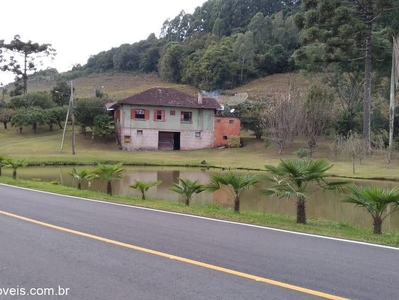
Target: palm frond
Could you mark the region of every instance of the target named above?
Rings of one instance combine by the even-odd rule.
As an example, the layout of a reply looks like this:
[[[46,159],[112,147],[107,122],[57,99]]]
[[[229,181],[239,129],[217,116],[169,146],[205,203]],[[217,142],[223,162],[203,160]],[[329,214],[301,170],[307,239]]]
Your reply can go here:
[[[93,174],[95,174],[97,178],[107,180],[114,180],[122,178],[122,173],[126,170],[122,168],[122,163],[117,163],[119,164],[111,165],[101,164],[97,166],[95,170],[94,169]]]

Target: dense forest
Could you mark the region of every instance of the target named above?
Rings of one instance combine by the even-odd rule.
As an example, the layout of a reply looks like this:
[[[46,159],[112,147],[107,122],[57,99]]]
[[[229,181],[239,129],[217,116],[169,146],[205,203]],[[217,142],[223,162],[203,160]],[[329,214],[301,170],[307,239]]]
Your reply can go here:
[[[389,77],[392,48],[392,35],[398,23],[398,1],[376,0],[348,1],[328,0],[286,1],[264,0],[209,0],[191,14],[183,11],[174,18],[164,21],[159,39],[152,33],[147,39],[131,44],[127,44],[93,55],[84,66],[76,65],[69,76],[78,76],[94,73],[115,71],[138,72],[158,72],[164,81],[188,84],[207,91],[229,89],[247,82],[253,79],[277,73],[291,72],[303,69],[314,71],[319,71],[328,67],[343,67],[331,64],[345,62],[345,70],[356,71],[363,70],[366,44],[370,42],[373,47],[371,58],[373,62],[373,70]],[[362,12],[362,4],[371,3],[372,7]],[[366,12],[372,10],[370,17]]]
[[[153,33],[146,39],[133,44],[126,44],[94,55],[88,60],[86,65],[75,67],[70,75],[74,76],[93,73],[115,71],[138,72],[158,72],[163,80],[176,83],[188,84],[207,91],[232,88],[256,78],[272,74],[291,71],[295,69],[295,65],[292,59],[292,54],[300,47],[299,36],[299,30],[295,24],[294,15],[300,8],[300,3],[296,1],[251,0],[247,1],[227,0],[209,0],[191,14],[183,11],[177,16],[164,22],[159,39]]]

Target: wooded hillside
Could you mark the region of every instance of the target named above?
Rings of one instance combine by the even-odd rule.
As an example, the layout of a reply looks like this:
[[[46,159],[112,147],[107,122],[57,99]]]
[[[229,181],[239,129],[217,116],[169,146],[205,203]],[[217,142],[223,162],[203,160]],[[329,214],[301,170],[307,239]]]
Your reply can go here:
[[[194,94],[199,90],[216,94],[222,93],[232,95],[239,92],[249,93],[246,106],[236,110],[243,119],[243,125],[261,135],[266,130],[286,132],[287,128],[273,128],[293,119],[272,120],[279,113],[295,112],[309,122],[303,130],[307,131],[322,128],[321,132],[308,132],[310,143],[315,143],[316,136],[334,133],[346,136],[350,133],[361,133],[371,149],[371,134],[391,130],[387,124],[394,119],[388,111],[397,112],[387,104],[391,93],[391,103],[395,98],[395,88],[391,88],[390,79],[394,71],[393,41],[398,41],[399,25],[399,0],[321,0],[299,1],[245,0],[209,0],[192,13],[182,12],[172,19],[165,20],[159,38],[152,34],[145,40],[102,51],[92,56],[84,66],[76,65],[72,71],[60,74],[55,70],[40,71],[29,77],[29,85],[6,96],[16,96],[18,92],[51,90],[52,101],[61,105],[69,100],[67,87],[60,98],[60,86],[65,88],[68,81],[74,80],[76,97],[90,97],[108,101],[117,100],[154,86],[171,86]],[[26,107],[37,102],[26,98],[14,100],[14,106],[19,103]],[[271,88],[275,78],[284,78],[277,89]],[[16,43],[0,45],[12,50]],[[25,80],[27,70],[17,70]],[[300,132],[291,132],[296,136]],[[283,105],[290,105],[290,110]]]

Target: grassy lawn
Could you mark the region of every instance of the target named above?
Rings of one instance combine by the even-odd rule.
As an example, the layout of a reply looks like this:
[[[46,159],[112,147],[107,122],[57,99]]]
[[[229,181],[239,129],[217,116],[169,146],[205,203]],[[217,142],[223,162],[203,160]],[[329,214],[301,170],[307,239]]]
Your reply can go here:
[[[131,165],[195,166],[203,166],[201,162],[205,160],[208,167],[232,169],[242,169],[265,170],[264,166],[268,164],[277,165],[280,159],[295,159],[293,152],[304,146],[299,142],[289,145],[281,156],[272,145],[265,149],[262,140],[257,140],[246,132],[242,133],[244,147],[236,149],[207,149],[192,151],[139,151],[131,152],[119,150],[115,142],[112,138],[105,140],[98,139],[92,140],[89,134],[87,137],[77,134],[76,141],[76,155],[72,155],[71,132],[68,128],[64,142],[63,151],[61,151],[62,130],[58,129],[51,131],[42,126],[37,134],[33,134],[31,128],[24,128],[21,135],[13,128],[6,130],[0,128],[0,154],[17,159],[24,159],[31,165],[64,164],[76,164],[115,163],[120,162]],[[336,160],[330,149],[330,141],[322,141],[313,158],[317,159],[326,158],[335,166],[330,170],[331,176],[365,179],[376,179],[399,180],[399,159],[395,159],[388,165],[386,161],[384,152],[376,152],[370,157],[362,160],[361,164],[356,161],[356,174],[352,173],[352,165],[349,158],[340,155]]]
[[[51,132],[46,128],[41,128],[37,134],[33,134],[29,128],[24,128],[22,135],[13,128],[8,130],[0,129],[0,137],[1,143],[0,154],[15,159],[24,159],[30,165],[75,164],[88,165],[98,163],[111,163],[122,162],[127,165],[202,166],[201,161],[205,160],[208,167],[212,168],[264,170],[264,164],[277,164],[280,159],[296,158],[293,152],[303,146],[299,143],[292,145],[280,156],[275,148],[271,147],[265,150],[262,140],[257,140],[244,131],[243,136],[244,147],[237,149],[208,149],[193,151],[143,151],[131,152],[119,150],[114,140],[93,140],[89,137],[78,135],[76,145],[76,155],[72,155],[71,146],[71,134],[68,129],[62,152],[61,148],[62,130],[58,129]],[[39,182],[16,180],[3,176],[0,180],[3,183],[76,196],[153,208],[245,223],[309,233],[375,243],[399,247],[399,231],[384,233],[380,236],[374,235],[371,230],[366,230],[341,222],[334,222],[316,219],[309,219],[307,225],[296,224],[296,218],[285,215],[267,214],[255,212],[243,212],[236,214],[222,207],[213,205],[207,206],[194,206],[187,207],[182,204],[152,199],[144,201],[137,198],[118,196],[110,196],[90,191],[82,191],[72,188]],[[328,141],[323,141],[315,155],[315,159],[328,158],[334,165],[330,172],[331,176],[337,176],[353,178],[399,180],[398,161],[394,160],[389,166],[386,162],[384,153],[376,153],[356,166],[356,174],[352,175],[352,166],[350,160],[345,157],[339,157],[336,162],[329,148]]]
[[[306,225],[296,223],[296,217],[278,214],[273,214],[245,211],[238,214],[219,205],[191,205],[187,207],[182,203],[163,201],[152,199],[141,200],[141,197],[114,196],[110,196],[104,193],[85,190],[79,190],[75,188],[50,184],[52,183],[18,180],[14,180],[9,177],[1,176],[0,183],[19,186],[32,189],[98,200],[150,208],[193,215],[231,221],[280,229],[346,239],[364,242],[368,242],[396,247],[399,247],[399,231],[393,232],[385,232],[381,235],[373,235],[370,223],[370,231],[342,222],[334,222],[326,220],[309,218]]]

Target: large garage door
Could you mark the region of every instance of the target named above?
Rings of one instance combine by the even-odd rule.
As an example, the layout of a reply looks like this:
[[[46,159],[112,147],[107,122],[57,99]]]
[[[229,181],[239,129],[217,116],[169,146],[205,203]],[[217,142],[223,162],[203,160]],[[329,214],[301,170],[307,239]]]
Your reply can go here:
[[[159,133],[158,142],[158,149],[161,150],[180,150],[180,132],[164,132],[160,131]]]

